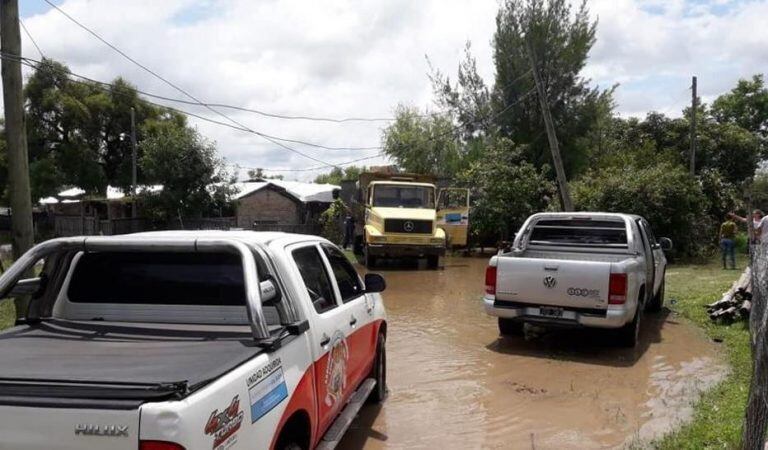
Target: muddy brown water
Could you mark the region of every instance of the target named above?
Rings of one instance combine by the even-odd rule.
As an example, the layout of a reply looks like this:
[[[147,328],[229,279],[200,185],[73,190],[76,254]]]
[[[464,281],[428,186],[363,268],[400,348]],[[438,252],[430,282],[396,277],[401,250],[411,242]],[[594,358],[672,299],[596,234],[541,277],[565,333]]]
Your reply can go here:
[[[699,393],[720,379],[726,370],[714,347],[697,330],[666,312],[646,316],[637,349],[624,349],[611,345],[607,333],[590,330],[528,331],[526,338],[499,338],[496,320],[484,314],[481,299],[487,258],[448,258],[445,270],[435,271],[392,265],[375,269],[387,279],[387,289],[384,295],[389,324],[387,345],[389,397],[382,406],[365,406],[340,445],[340,449],[423,448],[494,448],[515,449],[612,448],[648,442],[691,416],[691,405]]]

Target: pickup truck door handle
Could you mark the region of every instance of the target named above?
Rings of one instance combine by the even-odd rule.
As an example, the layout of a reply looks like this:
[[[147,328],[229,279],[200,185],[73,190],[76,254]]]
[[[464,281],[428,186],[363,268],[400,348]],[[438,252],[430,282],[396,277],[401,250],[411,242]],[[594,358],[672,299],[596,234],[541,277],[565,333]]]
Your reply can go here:
[[[351,325],[349,326],[355,326],[357,322],[357,319],[353,316],[351,316],[349,324]]]
[[[323,348],[324,347],[329,344],[331,339],[327,334],[323,333],[322,338],[321,342],[320,340],[320,344]]]

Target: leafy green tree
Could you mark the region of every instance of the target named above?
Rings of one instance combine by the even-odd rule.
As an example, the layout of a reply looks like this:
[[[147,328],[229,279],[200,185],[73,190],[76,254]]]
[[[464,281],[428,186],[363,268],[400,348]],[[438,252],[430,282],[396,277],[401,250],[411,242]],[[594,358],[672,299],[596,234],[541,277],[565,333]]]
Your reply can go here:
[[[766,145],[768,138],[768,89],[765,85],[763,74],[756,74],[749,80],[741,79],[731,91],[718,97],[712,104],[712,115],[718,122],[735,124],[748,131],[755,134],[760,140],[763,159],[768,157]]]
[[[626,157],[622,163],[590,169],[584,176],[572,184],[574,202],[578,210],[585,210],[632,213],[645,217],[652,225],[657,235],[669,237],[674,241],[676,254],[694,256],[698,255],[714,243],[715,222],[708,214],[710,204],[698,180],[690,175],[684,166],[666,161],[650,161],[639,158]]]
[[[396,120],[384,130],[383,141],[383,152],[397,161],[400,167],[409,172],[428,174],[440,176],[453,176],[459,168],[462,160],[462,151],[457,141],[456,130],[450,117],[439,114],[432,114],[422,115],[414,108],[399,106],[396,112]]]
[[[539,169],[524,159],[525,149],[515,145],[512,141],[506,138],[498,138],[487,143],[485,157],[472,162],[458,177],[461,184],[470,188],[472,201],[471,220],[471,231],[473,238],[482,242],[504,240],[508,239],[529,215],[539,211],[548,209],[556,191],[553,182],[548,179],[548,166]]]
[[[130,109],[135,108],[139,142],[143,139],[143,124],[148,121],[184,121],[180,115],[152,105],[140,98],[134,87],[119,77],[110,86],[72,80],[68,69],[65,65],[49,59],[45,59],[30,77],[25,88],[30,169],[33,199],[55,194],[62,185],[75,185],[94,193],[103,192],[107,184],[127,189],[131,182]]]
[[[314,179],[314,183],[321,184],[328,184],[339,185],[342,181],[353,180],[357,180],[361,173],[365,172],[366,168],[363,166],[349,166],[345,168],[335,167],[329,172],[319,175]]]
[[[497,123],[503,135],[524,146],[526,159],[538,166],[551,162],[551,156],[546,137],[538,97],[529,94],[536,88],[531,73],[531,55],[535,59],[556,129],[566,172],[571,177],[587,166],[592,131],[600,122],[609,119],[613,105],[613,89],[603,90],[593,87],[580,74],[586,63],[589,52],[595,42],[596,22],[591,20],[585,1],[573,10],[570,0],[504,0],[497,15],[493,46],[496,69],[493,99]]]
[[[170,122],[155,122],[148,125],[145,131],[146,137],[141,144],[142,152],[141,164],[147,184],[163,184],[162,193],[145,195],[143,200],[159,219],[167,219],[182,216],[191,216],[198,217],[218,211],[223,207],[222,203],[226,201],[231,177],[226,173],[222,161],[218,159],[214,144],[201,137],[197,131],[178,123]]]
[[[280,180],[284,179],[284,175],[268,175],[264,173],[264,169],[260,168],[256,168],[247,170],[247,174],[250,180],[261,179],[275,179]]]

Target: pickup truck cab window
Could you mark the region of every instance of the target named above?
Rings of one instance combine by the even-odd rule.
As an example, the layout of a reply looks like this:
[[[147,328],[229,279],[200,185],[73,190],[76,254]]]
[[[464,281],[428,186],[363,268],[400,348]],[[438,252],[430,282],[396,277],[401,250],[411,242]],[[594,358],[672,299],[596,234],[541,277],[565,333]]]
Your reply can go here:
[[[292,255],[314,307],[318,313],[323,313],[332,309],[338,306],[336,302],[334,293],[330,279],[321,256],[316,246],[301,247],[292,251]]]
[[[346,303],[362,295],[364,290],[356,271],[349,262],[344,254],[334,247],[326,245],[321,246],[327,257],[337,283],[342,302]]]

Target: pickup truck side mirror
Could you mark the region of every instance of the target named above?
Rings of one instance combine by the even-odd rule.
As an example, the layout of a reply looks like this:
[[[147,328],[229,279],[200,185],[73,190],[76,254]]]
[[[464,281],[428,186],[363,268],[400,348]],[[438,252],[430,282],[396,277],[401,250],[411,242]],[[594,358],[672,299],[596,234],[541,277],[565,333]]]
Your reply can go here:
[[[385,280],[381,275],[373,273],[369,273],[365,275],[364,284],[365,282],[365,293],[374,293],[383,292],[386,288],[386,284]]]
[[[670,238],[662,237],[660,238],[659,239],[659,243],[661,247],[662,250],[667,251],[672,249],[673,247],[673,243]]]
[[[44,285],[44,279],[40,277],[24,279],[18,281],[7,295],[6,297],[16,297],[28,295],[33,295],[37,293]]]

